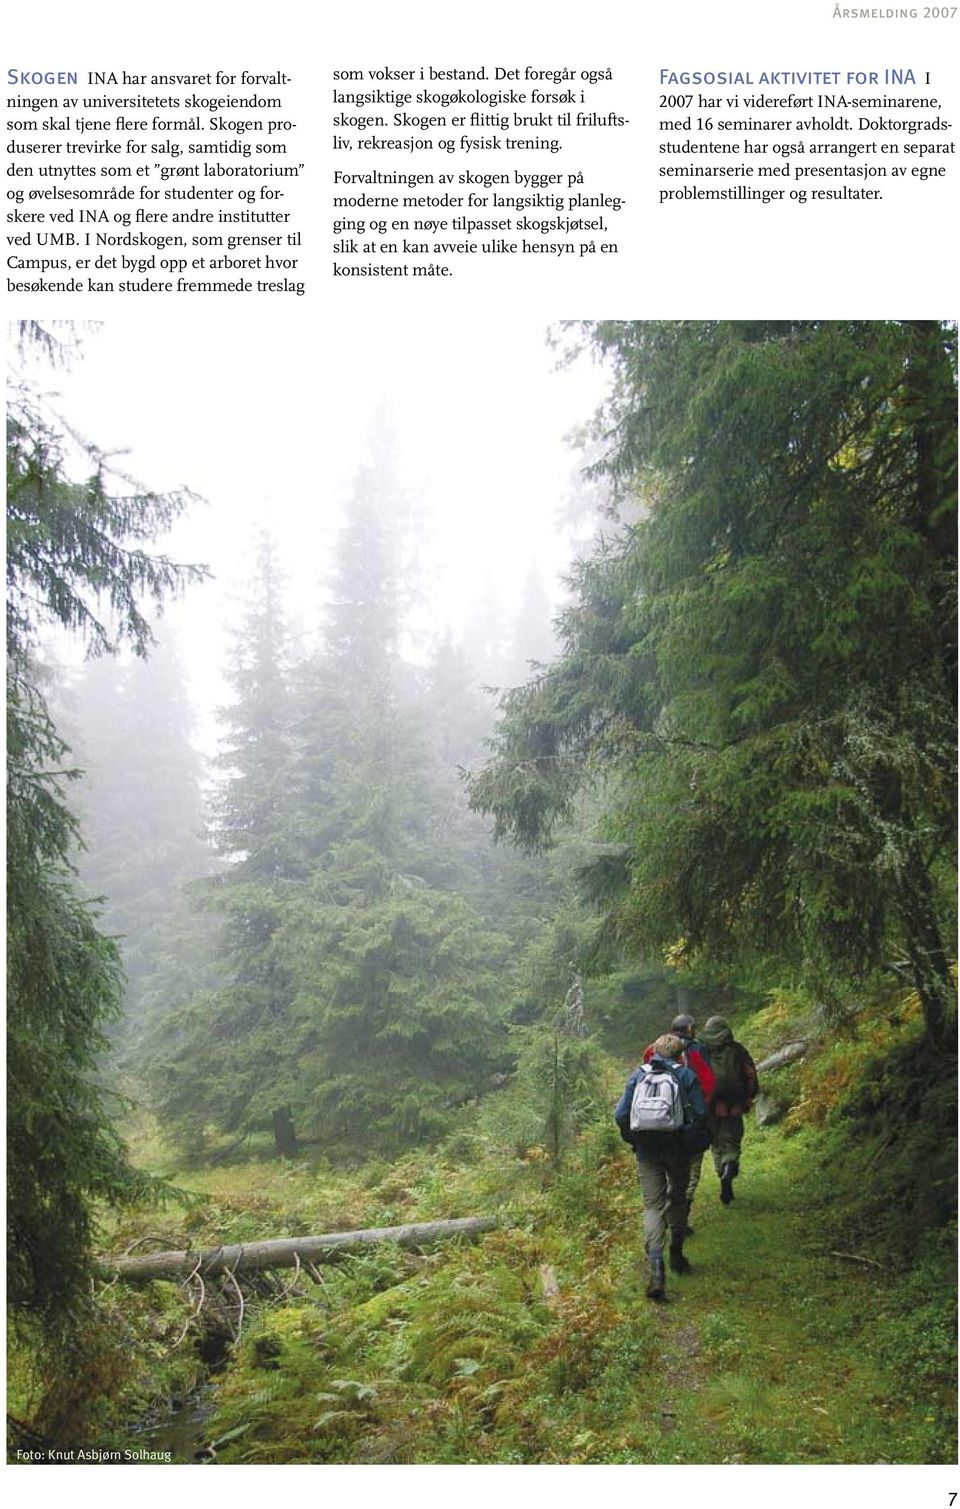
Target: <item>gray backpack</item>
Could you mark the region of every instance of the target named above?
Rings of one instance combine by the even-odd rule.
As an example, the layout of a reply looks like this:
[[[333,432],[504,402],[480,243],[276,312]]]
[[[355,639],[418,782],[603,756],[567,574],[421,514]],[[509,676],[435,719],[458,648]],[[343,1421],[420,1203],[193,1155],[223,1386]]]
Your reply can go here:
[[[684,1105],[679,1078],[673,1071],[648,1064],[640,1067],[630,1107],[630,1132],[676,1132],[682,1128],[685,1118]]]

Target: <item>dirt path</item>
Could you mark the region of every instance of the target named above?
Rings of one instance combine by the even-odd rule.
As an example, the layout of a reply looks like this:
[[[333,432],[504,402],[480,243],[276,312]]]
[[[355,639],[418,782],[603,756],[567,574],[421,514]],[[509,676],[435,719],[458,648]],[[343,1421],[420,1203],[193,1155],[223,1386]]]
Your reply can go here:
[[[649,1461],[701,1463],[942,1463],[954,1405],[952,1377],[924,1379],[922,1358],[912,1378],[903,1374],[908,1335],[917,1334],[908,1309],[913,1276],[900,1274],[895,1285],[880,1266],[832,1257],[827,1212],[810,1203],[806,1143],[800,1138],[750,1131],[733,1204],[722,1206],[714,1172],[705,1167],[693,1214],[696,1235],[686,1245],[693,1271],[682,1277],[667,1273],[668,1304],[656,1307],[645,1301],[635,1258],[629,1312],[639,1332],[656,1328],[655,1360],[630,1406],[632,1431],[647,1431]]]
[[[699,1334],[695,1323],[685,1322],[665,1331],[660,1338],[660,1356],[664,1394],[659,1410],[664,1433],[669,1433],[676,1428],[681,1399],[697,1391],[703,1384],[698,1364],[701,1350]]]

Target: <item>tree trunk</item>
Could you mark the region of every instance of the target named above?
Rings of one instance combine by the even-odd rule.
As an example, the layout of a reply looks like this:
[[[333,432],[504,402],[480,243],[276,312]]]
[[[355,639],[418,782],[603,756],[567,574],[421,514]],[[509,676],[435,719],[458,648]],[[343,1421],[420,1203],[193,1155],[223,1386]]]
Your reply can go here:
[[[912,348],[906,371],[907,415],[914,432],[914,495],[910,521],[945,569],[956,559],[955,521],[949,503],[956,490],[956,453],[937,455],[956,430],[956,391],[942,326],[938,321],[906,321],[912,335]],[[906,871],[901,912],[905,928],[907,950],[929,1040],[938,1048],[947,1045],[955,1018],[956,990],[938,925],[930,876],[916,839],[916,850]],[[948,695],[956,689],[956,635],[951,613],[941,615],[941,652],[944,658],[944,686]]]
[[[788,1044],[773,1053],[756,1065],[758,1074],[771,1071],[779,1068],[804,1056],[809,1046],[807,1040],[799,1040]]]
[[[911,348],[905,375],[906,416],[911,426],[914,449],[914,486],[910,522],[945,562],[955,559],[956,543],[954,511],[948,505],[956,489],[956,453],[942,455],[944,441],[955,434],[956,412],[956,390],[943,327],[939,321],[905,321],[911,333]],[[950,631],[949,619],[945,616],[943,644],[955,654],[955,641]]]
[[[932,920],[921,917],[915,920],[907,939],[907,952],[910,960],[915,986],[920,1000],[926,1032],[932,1046],[939,1048],[945,1046],[950,1035],[948,1025],[950,1013],[955,994],[945,954],[935,925]]]
[[[927,1035],[932,1045],[939,1048],[946,1045],[950,1036],[950,1022],[955,1013],[956,991],[935,914],[932,885],[927,871],[919,859],[915,859],[909,873],[901,911],[906,937],[906,948],[921,1006]]]
[[[394,1242],[403,1247],[416,1246],[458,1235],[472,1236],[497,1228],[496,1217],[476,1217],[301,1237],[273,1239],[218,1247],[201,1251],[170,1251],[134,1255],[106,1255],[98,1261],[99,1271],[110,1276],[117,1275],[126,1282],[137,1283],[162,1278],[185,1280],[196,1270],[204,1275],[230,1271],[235,1274],[266,1269],[334,1260],[340,1252],[360,1249],[379,1242]]]
[[[274,1110],[272,1115],[276,1152],[278,1157],[295,1157],[297,1150],[297,1140],[290,1105],[285,1105]]]

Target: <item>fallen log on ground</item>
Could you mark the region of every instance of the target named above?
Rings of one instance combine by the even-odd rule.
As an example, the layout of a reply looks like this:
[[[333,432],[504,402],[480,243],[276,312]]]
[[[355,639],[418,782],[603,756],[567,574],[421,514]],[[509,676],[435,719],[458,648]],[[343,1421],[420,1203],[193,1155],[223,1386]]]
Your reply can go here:
[[[788,1044],[778,1050],[756,1065],[758,1075],[781,1067],[803,1056],[807,1051],[809,1044],[807,1040],[800,1040]]]
[[[240,1274],[278,1267],[296,1267],[334,1260],[342,1252],[360,1249],[376,1243],[392,1242],[404,1247],[413,1247],[456,1236],[472,1236],[497,1228],[496,1217],[473,1217],[389,1227],[225,1245],[207,1250],[166,1251],[133,1255],[110,1254],[98,1259],[100,1273],[135,1283],[161,1278],[185,1281],[195,1274],[205,1276],[220,1273]]]

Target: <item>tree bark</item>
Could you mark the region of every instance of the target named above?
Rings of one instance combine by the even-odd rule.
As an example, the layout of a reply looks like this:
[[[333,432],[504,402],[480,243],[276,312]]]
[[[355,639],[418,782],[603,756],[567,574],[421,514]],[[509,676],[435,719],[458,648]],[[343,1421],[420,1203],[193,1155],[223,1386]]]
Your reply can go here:
[[[198,1251],[171,1251],[134,1255],[107,1254],[97,1262],[101,1272],[110,1276],[117,1275],[127,1282],[138,1283],[160,1278],[186,1280],[195,1270],[204,1276],[229,1271],[235,1274],[279,1267],[290,1267],[334,1260],[340,1252],[360,1249],[379,1242],[394,1242],[401,1246],[415,1246],[459,1235],[473,1236],[497,1228],[496,1217],[474,1217],[383,1228],[375,1228],[294,1238],[284,1238],[229,1245]]]
[[[277,1157],[294,1157],[297,1152],[297,1140],[290,1105],[285,1105],[274,1110],[272,1114],[273,1127]]]
[[[920,859],[914,859],[905,885],[901,911],[905,934],[906,948],[922,1010],[926,1032],[932,1046],[940,1048],[948,1045],[951,1037],[951,1022],[955,1016],[956,992],[945,948],[942,941],[936,917],[930,878]]]
[[[906,370],[907,417],[912,427],[914,444],[914,490],[909,520],[945,570],[956,561],[955,521],[949,503],[956,490],[956,448],[943,452],[943,447],[955,433],[956,391],[941,324],[937,321],[906,321],[912,335],[912,349]],[[920,851],[917,822],[913,823],[916,851],[906,870],[902,911],[907,948],[929,1040],[937,1049],[950,1045],[955,1025],[956,989],[938,923],[931,879]],[[944,665],[944,686],[948,695],[956,689],[956,635],[951,613],[942,613],[940,646]]]

